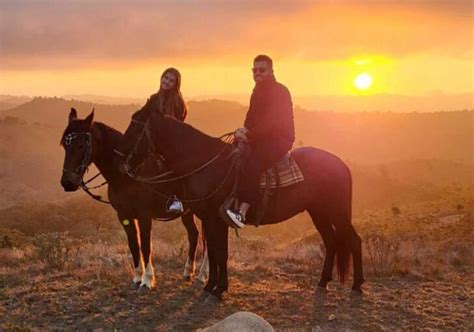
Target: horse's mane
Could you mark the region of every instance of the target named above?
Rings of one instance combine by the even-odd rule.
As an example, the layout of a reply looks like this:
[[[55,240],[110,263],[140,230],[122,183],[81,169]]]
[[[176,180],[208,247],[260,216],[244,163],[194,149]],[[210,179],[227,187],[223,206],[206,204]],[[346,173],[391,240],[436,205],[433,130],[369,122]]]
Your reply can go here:
[[[116,129],[101,122],[94,122],[93,125],[94,126],[98,127],[101,132],[106,134],[106,136],[115,139],[113,140],[117,140],[120,139],[123,135],[120,131]]]
[[[166,154],[165,158],[174,163],[179,163],[181,167],[198,164],[208,160],[220,152],[227,144],[220,139],[206,134],[190,125],[165,115],[159,114],[150,117],[151,130],[157,138],[158,145],[164,154]]]

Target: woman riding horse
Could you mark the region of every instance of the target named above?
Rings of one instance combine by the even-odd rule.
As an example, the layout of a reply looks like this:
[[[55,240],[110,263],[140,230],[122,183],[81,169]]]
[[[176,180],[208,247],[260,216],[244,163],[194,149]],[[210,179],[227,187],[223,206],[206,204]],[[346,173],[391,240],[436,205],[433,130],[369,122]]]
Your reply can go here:
[[[143,108],[149,112],[160,112],[176,119],[180,121],[184,121],[187,115],[187,106],[180,90],[181,84],[181,73],[176,69],[172,67],[167,69],[162,73],[160,81],[160,87],[159,91],[151,96]],[[183,205],[176,195],[172,195],[167,209],[168,211],[179,214],[184,212]]]

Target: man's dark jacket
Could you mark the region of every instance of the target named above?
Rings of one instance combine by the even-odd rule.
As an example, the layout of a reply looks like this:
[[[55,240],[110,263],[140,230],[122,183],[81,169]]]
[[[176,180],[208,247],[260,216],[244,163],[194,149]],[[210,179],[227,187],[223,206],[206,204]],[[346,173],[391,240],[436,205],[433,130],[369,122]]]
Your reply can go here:
[[[292,147],[294,140],[294,123],[291,96],[287,88],[283,85],[279,83],[272,77],[255,86],[251,97],[249,109],[244,125],[249,131],[247,134],[251,149],[250,155],[248,161],[244,166],[242,183],[239,185],[238,196],[241,201],[254,205],[258,202],[258,184],[261,173],[266,169],[271,167],[287,153]]]
[[[289,144],[288,151],[295,139],[294,132],[294,124],[292,103],[291,96],[287,88],[272,77],[261,83],[256,85],[251,96],[249,110],[244,125],[249,131],[247,135],[251,146],[265,145],[274,143]]]

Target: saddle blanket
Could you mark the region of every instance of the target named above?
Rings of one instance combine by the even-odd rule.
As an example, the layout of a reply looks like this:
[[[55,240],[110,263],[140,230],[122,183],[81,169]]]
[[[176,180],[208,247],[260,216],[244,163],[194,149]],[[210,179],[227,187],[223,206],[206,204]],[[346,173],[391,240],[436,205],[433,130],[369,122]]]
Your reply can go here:
[[[274,170],[276,167],[277,173],[278,178],[279,176],[278,187],[285,187],[293,185],[300,182],[304,181],[304,177],[298,165],[290,153],[289,153],[278,162],[277,162],[276,166],[269,169],[261,175],[260,184],[261,189],[266,189],[267,173],[270,180],[270,186],[268,187],[273,189],[277,188],[277,180]]]

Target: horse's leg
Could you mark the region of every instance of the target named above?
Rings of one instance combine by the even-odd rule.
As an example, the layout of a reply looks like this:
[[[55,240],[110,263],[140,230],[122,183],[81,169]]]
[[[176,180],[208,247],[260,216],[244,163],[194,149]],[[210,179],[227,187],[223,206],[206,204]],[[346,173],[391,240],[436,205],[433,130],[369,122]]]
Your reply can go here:
[[[194,216],[191,212],[182,216],[181,220],[186,229],[188,237],[189,250],[187,259],[185,265],[183,276],[186,280],[190,280],[192,274],[194,270],[195,255],[197,246],[199,233],[194,220]]]
[[[357,233],[351,224],[349,231],[351,235],[351,247],[353,258],[354,281],[353,285],[352,290],[357,292],[362,293],[362,289],[361,286],[364,282],[363,274],[362,261],[362,247],[361,242],[362,242],[360,237]]]
[[[134,273],[132,286],[135,288],[139,287],[142,281],[143,266],[143,262],[141,258],[140,247],[138,240],[137,227],[133,219],[128,219],[124,217],[120,214],[117,215],[127,235],[128,243],[129,248],[132,255],[134,268]]]
[[[216,236],[215,249],[215,258],[217,262],[218,268],[218,278],[217,285],[212,291],[212,295],[215,296],[215,300],[221,300],[224,292],[228,290],[228,276],[227,272],[228,252],[228,226],[221,220],[219,218],[214,228]],[[213,301],[211,299],[207,301]]]
[[[140,218],[138,220],[140,239],[140,246],[143,258],[143,262],[145,267],[145,271],[142,283],[140,286],[140,288],[146,287],[147,289],[151,289],[155,284],[154,268],[153,268],[151,256],[152,252],[151,236],[151,232],[152,222],[151,218]]]
[[[205,235],[201,233],[203,248],[203,257],[201,265],[198,276],[196,278],[201,284],[205,283],[209,275],[209,263],[208,250]]]
[[[216,257],[215,238],[214,224],[209,225],[209,223],[203,220],[202,224],[203,226],[203,232],[205,236],[207,247],[209,263],[209,277],[206,285],[203,290],[202,299],[205,299],[214,289],[217,285],[218,279],[218,269]]]
[[[336,252],[336,244],[335,231],[330,221],[327,217],[323,215],[319,215],[315,212],[310,210],[309,213],[312,219],[313,223],[319,232],[321,236],[326,249],[326,251],[324,263],[321,278],[319,282],[318,287],[325,289],[327,288],[327,283],[332,280],[333,269]]]

